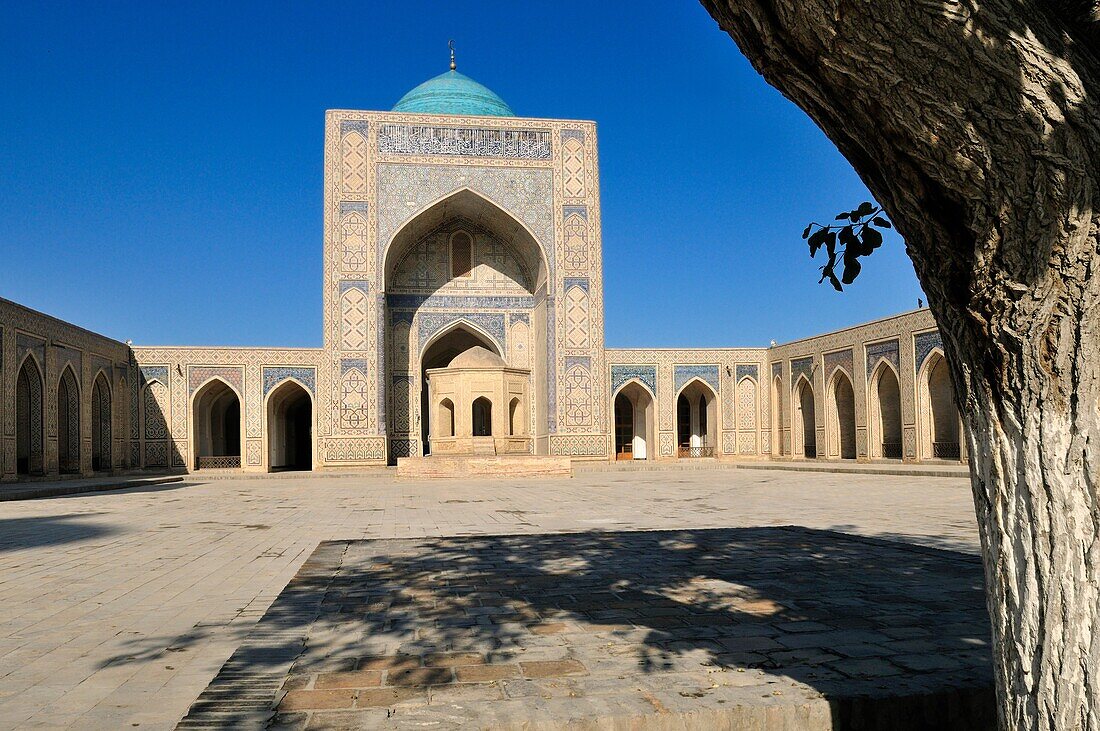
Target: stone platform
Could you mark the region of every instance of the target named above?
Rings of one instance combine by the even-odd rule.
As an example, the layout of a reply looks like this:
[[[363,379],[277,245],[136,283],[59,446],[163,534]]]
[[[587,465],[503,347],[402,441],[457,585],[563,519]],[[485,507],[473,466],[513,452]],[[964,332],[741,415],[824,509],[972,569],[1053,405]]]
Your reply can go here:
[[[195,703],[177,728],[392,729],[831,729],[994,729],[995,710],[980,562],[974,556],[821,530],[772,527],[729,529],[323,542]]]
[[[432,455],[425,457],[398,458],[396,477],[417,479],[434,478],[469,478],[473,477],[508,478],[568,477],[572,475],[571,458],[530,455],[502,455],[470,456]]]

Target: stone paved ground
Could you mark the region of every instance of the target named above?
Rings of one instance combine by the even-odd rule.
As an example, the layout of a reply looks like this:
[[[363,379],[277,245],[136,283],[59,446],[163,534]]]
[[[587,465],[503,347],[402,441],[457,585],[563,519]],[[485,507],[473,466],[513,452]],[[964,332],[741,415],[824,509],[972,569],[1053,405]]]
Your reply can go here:
[[[569,724],[614,722],[630,729],[665,728],[674,717],[689,726],[820,729],[867,728],[993,730],[996,721],[980,561],[972,556],[803,528],[736,528],[336,542],[323,544],[196,703],[179,728],[262,728],[277,705],[276,727],[284,729],[383,728],[391,729],[564,728]]]
[[[812,474],[747,470],[583,474],[571,480],[528,482],[397,482],[386,476],[194,482],[119,492],[0,504],[0,728],[163,729],[174,726],[321,541],[333,540],[687,528],[800,525],[973,552],[978,549],[968,483],[961,479]]]

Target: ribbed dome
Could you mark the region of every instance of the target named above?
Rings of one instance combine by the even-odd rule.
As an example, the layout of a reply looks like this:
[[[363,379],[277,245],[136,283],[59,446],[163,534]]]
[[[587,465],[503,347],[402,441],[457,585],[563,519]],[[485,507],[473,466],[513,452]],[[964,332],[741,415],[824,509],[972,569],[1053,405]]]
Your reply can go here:
[[[397,112],[475,116],[516,116],[510,107],[496,94],[481,84],[454,70],[450,70],[417,86],[402,97],[391,111]]]
[[[506,363],[500,356],[484,347],[480,346],[474,346],[455,357],[449,364],[448,368],[506,368]]]

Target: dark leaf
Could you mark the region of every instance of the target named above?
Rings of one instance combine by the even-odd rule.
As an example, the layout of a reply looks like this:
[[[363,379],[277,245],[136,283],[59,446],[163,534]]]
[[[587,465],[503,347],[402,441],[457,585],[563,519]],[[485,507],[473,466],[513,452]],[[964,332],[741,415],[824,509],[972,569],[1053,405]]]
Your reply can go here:
[[[865,252],[869,253],[880,246],[883,242],[883,238],[880,232],[870,227],[865,227],[861,233],[861,237],[863,242]]]
[[[876,216],[872,221],[876,226],[888,229],[893,227],[890,221],[880,216]]]
[[[854,233],[853,228],[850,224],[841,229],[839,236],[840,243],[844,245],[847,251],[850,251],[854,254],[858,254],[860,249],[859,242]]]
[[[824,243],[831,260],[835,260],[835,249],[837,238],[837,232],[829,231],[825,239]]]
[[[844,268],[842,280],[844,284],[851,284],[859,274],[861,269],[861,266],[857,258],[853,256],[850,258],[846,256],[844,262]]]
[[[828,234],[828,230],[823,228],[813,233],[808,240],[811,259],[815,256],[818,250],[824,242]]]
[[[849,220],[850,216],[850,213],[842,212],[835,217],[835,220]]]
[[[809,235],[814,224],[810,224],[805,228],[801,237],[805,240]]]
[[[874,211],[874,207],[872,203],[868,202],[862,202],[856,211],[859,217],[863,217],[869,215]]]
[[[841,283],[837,278],[831,269],[828,276],[831,284],[838,292],[843,290]]]

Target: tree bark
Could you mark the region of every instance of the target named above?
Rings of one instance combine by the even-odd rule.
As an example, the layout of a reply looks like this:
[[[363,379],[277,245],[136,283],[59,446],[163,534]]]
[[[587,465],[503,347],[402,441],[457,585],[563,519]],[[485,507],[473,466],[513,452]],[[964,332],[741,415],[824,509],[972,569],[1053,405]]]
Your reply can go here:
[[[1100,67],[1095,28],[1057,4],[1008,0],[701,0],[764,78],[810,115],[849,160],[901,232],[942,334],[966,428],[994,642],[994,666],[1003,728],[1100,730],[1100,276]]]

